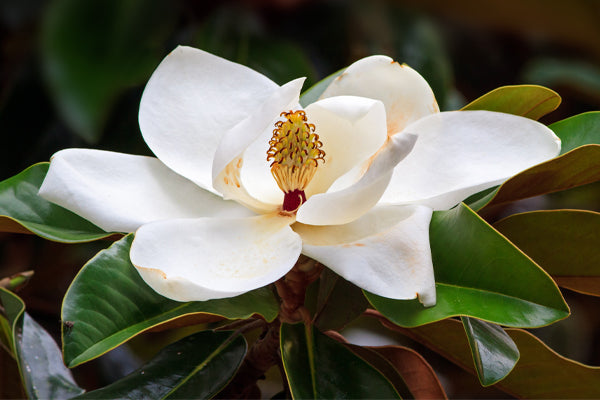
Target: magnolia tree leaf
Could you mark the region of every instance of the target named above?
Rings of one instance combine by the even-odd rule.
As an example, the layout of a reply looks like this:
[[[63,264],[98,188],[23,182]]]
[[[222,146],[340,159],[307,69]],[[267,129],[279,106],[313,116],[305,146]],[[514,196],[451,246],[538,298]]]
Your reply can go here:
[[[393,386],[401,398],[418,398],[411,391],[407,383],[396,367],[387,359],[382,355],[374,350],[376,348],[345,343],[345,346],[358,356],[367,362],[382,374]],[[443,397],[430,397],[433,398],[444,398]]]
[[[551,211],[539,211],[516,214],[497,222],[493,225],[512,242],[526,253],[552,276],[559,285],[582,293],[600,296],[600,213],[580,210],[553,210]]]
[[[563,398],[600,398],[600,368],[588,366],[559,355],[530,333],[519,329],[507,329],[506,331],[517,346],[520,352],[520,358],[513,370],[507,377],[493,386],[517,398],[538,399]],[[384,325],[421,343],[469,372],[476,374],[468,342],[462,325],[459,321],[448,319],[439,322],[410,329],[398,327],[384,321]]]
[[[137,399],[172,399],[210,398],[218,393],[229,381],[241,364],[246,353],[247,345],[243,336],[232,336],[232,332],[221,332],[203,331],[184,338],[162,349],[150,362],[118,381],[103,388],[89,392],[76,398],[81,399],[114,399],[118,398]]]
[[[284,367],[291,393],[293,398],[300,399],[339,398],[382,398],[388,399],[400,398],[393,385],[378,371],[372,366],[356,355],[342,344],[321,333],[312,327],[301,324],[282,324],[280,333],[281,341],[281,353]]]
[[[403,398],[424,399],[446,399],[447,397],[433,369],[421,355],[415,351],[409,348],[401,346],[393,346],[365,347],[354,345],[347,345],[352,351],[378,369],[394,386]]]
[[[502,112],[521,116],[536,120],[556,109],[561,102],[560,96],[552,90],[542,86],[534,85],[516,85],[512,86],[505,86],[495,89],[470,103],[461,109],[464,110],[482,110]]]
[[[517,347],[511,338],[500,326],[473,318],[465,317],[461,317],[472,354],[476,371],[480,381],[483,386],[489,386],[505,378],[515,366],[519,358],[519,352]]]
[[[508,326],[523,327],[543,326],[569,316],[569,309],[556,285],[549,275],[510,242],[490,226],[468,207],[462,204],[449,211],[435,211],[430,226],[430,239],[436,284],[437,302],[433,307],[425,308],[416,300],[394,300],[366,293],[367,298],[376,309],[396,324],[407,327],[418,326],[454,316],[468,316]]]
[[[38,196],[38,192],[48,170],[49,163],[41,163],[31,166],[20,173],[0,183],[0,231],[24,233],[33,233],[49,240],[68,243],[85,242],[104,238],[111,235],[88,221],[69,211],[45,200]]]
[[[16,332],[22,328],[22,317],[25,311],[25,305],[22,299],[21,299],[14,293],[3,288],[0,288],[0,299],[3,310],[6,317],[6,322],[8,326],[4,325],[4,330],[7,331],[9,340],[9,346],[15,356],[17,353]]]
[[[330,330],[338,330],[343,328],[347,324],[362,314],[369,304],[363,294],[361,289],[341,277],[328,269],[324,269],[321,274],[318,280],[319,284],[315,314],[313,320],[316,326],[323,331]]]
[[[59,111],[71,129],[88,142],[97,143],[114,102],[123,90],[144,83],[163,57],[163,46],[177,17],[176,8],[171,2],[163,1],[148,2],[141,0],[90,0],[83,2],[75,0],[57,0],[50,3],[46,10],[42,38],[42,59],[46,78]]]
[[[561,140],[561,154],[564,154],[580,146],[588,144],[600,144],[600,112],[596,111],[577,115],[552,124],[549,126]]]
[[[132,233],[99,253],[83,267],[70,286],[63,301],[62,312],[63,328],[62,332],[64,357],[68,366],[72,367],[88,361],[101,355],[137,335],[147,330],[183,317],[202,314],[213,320],[215,316],[232,319],[247,318],[255,314],[260,314],[268,321],[272,321],[278,314],[278,304],[270,288],[264,287],[233,298],[196,302],[177,302],[161,296],[144,283],[129,259],[129,251],[133,237]]]
[[[540,195],[564,190],[594,182],[600,181],[600,145],[591,144],[579,147],[565,154],[532,167],[514,176],[506,181],[498,188],[487,195],[469,204],[471,208],[479,212],[488,212],[493,207],[523,199]]]
[[[11,338],[13,350],[16,357],[27,394],[29,399],[49,399],[70,398],[83,392],[81,388],[77,386],[70,372],[63,363],[60,350],[51,335],[46,331],[25,312],[25,306],[21,299],[11,292],[0,287],[0,302],[5,311],[11,327]]]

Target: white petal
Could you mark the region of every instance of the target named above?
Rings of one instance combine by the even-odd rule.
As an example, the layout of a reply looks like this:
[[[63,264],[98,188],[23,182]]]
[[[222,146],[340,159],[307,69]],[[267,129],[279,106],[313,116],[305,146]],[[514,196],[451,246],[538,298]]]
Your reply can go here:
[[[388,134],[392,135],[403,130],[410,123],[428,115],[439,112],[439,108],[431,88],[422,76],[414,70],[406,65],[397,63],[387,56],[370,56],[357,61],[351,65],[338,77],[334,80],[320,98],[343,95],[361,96],[381,100],[385,106],[387,118]]]
[[[297,104],[304,79],[300,78],[286,84],[277,90],[248,116],[226,133],[216,152],[212,168],[213,172],[213,186],[227,198],[234,199],[255,208],[262,203],[261,208],[270,208],[266,204],[281,204],[282,195],[270,173],[269,164],[266,159],[274,124],[280,117],[281,112],[289,109]],[[233,181],[226,175],[231,175],[231,169],[239,165],[239,180],[240,186],[230,183]],[[242,163],[237,163],[232,164],[232,160],[237,159],[243,154]]]
[[[532,166],[556,156],[560,150],[560,139],[547,127],[533,120],[508,114],[484,111],[458,111],[442,113],[425,118],[407,127],[405,131],[418,135],[418,139],[413,150],[405,159],[396,166],[392,180],[381,199],[381,203],[400,204],[413,203],[424,204],[436,209],[448,209],[472,194],[500,183],[517,173]]]
[[[348,223],[358,218],[371,209],[379,200],[384,193],[392,176],[393,169],[403,158],[407,156],[415,144],[417,136],[403,133],[388,138],[386,144],[375,154],[366,167],[360,166],[350,171],[335,182],[327,193],[317,194],[308,199],[300,208],[297,213],[297,220],[305,224],[318,225],[335,225]],[[356,181],[343,189],[338,190],[352,180]]]
[[[429,239],[429,225],[433,210],[423,206],[383,206],[375,208],[354,222],[344,225],[318,227],[299,224],[294,224],[294,230],[302,236],[304,254],[322,263],[349,281],[370,292],[393,299],[413,299],[417,297],[425,306],[433,306],[436,301],[435,286]]]
[[[223,135],[230,129],[257,109],[279,86],[259,73],[248,68],[197,49],[180,46],[167,56],[156,69],[146,86],[140,103],[139,122],[143,137],[150,148],[162,162],[181,175],[195,182],[206,189],[213,190],[211,170],[214,154]]]
[[[321,100],[310,105],[306,109],[308,121],[316,126],[315,132],[323,144],[321,149],[325,152],[324,163],[319,163],[316,174],[306,189],[307,197],[327,191],[334,181],[357,165],[360,165],[367,160],[385,143],[387,136],[386,131],[385,110],[381,102],[363,97],[347,96],[339,96]]]
[[[249,218],[231,219],[205,218],[161,221],[142,226],[137,232],[130,251],[131,260],[146,283],[163,296],[179,301],[203,301],[211,299],[231,297],[266,285],[275,281],[284,275],[293,267],[301,252],[301,239],[288,225],[293,222],[293,218],[273,214]]]
[[[56,153],[52,158],[49,170],[39,192],[42,197],[74,212],[107,231],[132,232],[143,224],[160,219],[225,215],[232,216],[246,215],[250,212],[234,202],[226,201],[176,174],[155,158],[88,149],[68,149]]]

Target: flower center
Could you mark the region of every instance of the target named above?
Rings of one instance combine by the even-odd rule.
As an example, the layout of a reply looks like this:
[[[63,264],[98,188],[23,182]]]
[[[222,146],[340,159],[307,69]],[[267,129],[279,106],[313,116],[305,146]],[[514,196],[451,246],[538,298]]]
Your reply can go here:
[[[282,112],[280,116],[285,118],[276,123],[267,153],[267,161],[274,160],[271,164],[271,172],[280,189],[284,192],[283,211],[295,212],[306,199],[304,191],[312,179],[317,169],[319,160],[324,161],[325,152],[319,148],[323,145],[318,135],[314,133],[315,126],[306,122],[307,120],[305,112],[301,110]]]

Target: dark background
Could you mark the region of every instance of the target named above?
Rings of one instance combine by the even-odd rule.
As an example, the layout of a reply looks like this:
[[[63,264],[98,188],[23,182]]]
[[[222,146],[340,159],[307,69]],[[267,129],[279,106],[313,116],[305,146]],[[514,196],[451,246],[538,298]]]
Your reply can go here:
[[[457,109],[498,86],[525,83],[541,84],[557,91],[564,100],[559,109],[541,120],[546,124],[583,112],[600,109],[600,2],[594,0],[446,1],[424,0],[337,1],[283,0],[241,1],[45,0],[0,0],[0,180],[6,179],[34,163],[48,160],[55,151],[69,147],[91,147],[137,154],[151,154],[141,138],[137,121],[138,104],[145,83],[161,59],[178,44],[194,46],[252,67],[281,84],[300,76],[307,76],[306,88],[320,79],[362,57],[374,54],[386,54],[417,69],[430,83],[443,110]],[[98,250],[107,246],[107,242],[70,246],[48,242],[32,236],[0,233],[0,277],[33,268],[37,274],[21,293],[31,314],[58,338],[61,300],[76,271]],[[565,291],[574,316],[538,333],[559,352],[584,362],[600,364],[600,349],[594,340],[599,328],[598,300]],[[88,389],[103,385],[131,368],[146,351],[167,338],[149,333],[135,340],[132,345],[75,370],[78,381]],[[451,397],[507,397],[493,389],[483,389],[472,376],[422,350],[441,376]],[[597,184],[531,201],[518,207],[600,209],[600,191]],[[7,361],[0,356],[0,398],[12,396]]]

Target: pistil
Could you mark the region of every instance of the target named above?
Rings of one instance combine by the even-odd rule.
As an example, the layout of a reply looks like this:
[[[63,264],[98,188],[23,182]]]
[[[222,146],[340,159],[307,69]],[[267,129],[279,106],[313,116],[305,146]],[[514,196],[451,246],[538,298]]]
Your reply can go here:
[[[325,152],[321,149],[322,143],[315,131],[315,125],[307,123],[306,113],[301,110],[295,111],[281,112],[284,118],[276,123],[267,153],[267,161],[274,160],[271,164],[271,172],[279,187],[284,193],[284,201],[281,209],[287,212],[295,212],[306,200],[305,190],[316,173],[319,161],[324,161]]]

